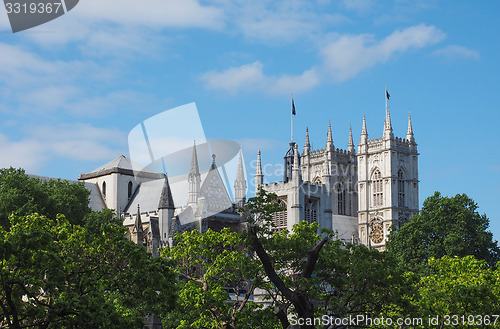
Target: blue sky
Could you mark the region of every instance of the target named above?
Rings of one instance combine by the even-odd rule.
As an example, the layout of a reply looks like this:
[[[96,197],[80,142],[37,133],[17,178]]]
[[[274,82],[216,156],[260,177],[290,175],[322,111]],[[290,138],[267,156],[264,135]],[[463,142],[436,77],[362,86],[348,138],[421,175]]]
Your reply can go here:
[[[249,178],[255,173],[250,163],[261,148],[263,161],[279,169],[290,138],[290,95],[293,91],[297,114],[294,118],[294,138],[302,149],[307,125],[314,149],[324,148],[329,119],[332,124],[335,147],[346,148],[351,123],[356,145],[361,131],[362,115],[366,115],[369,138],[381,137],[385,107],[385,84],[392,95],[390,103],[392,123],[396,137],[405,137],[409,111],[419,151],[420,202],[437,190],[448,196],[465,192],[478,203],[480,211],[488,215],[495,238],[500,240],[500,162],[499,147],[500,26],[498,1],[363,1],[359,0],[215,1],[179,0],[166,1],[84,0],[68,13],[52,22],[15,34],[11,33],[4,7],[0,8],[0,136],[1,166],[23,167],[30,173],[72,179],[128,152],[127,135],[137,124],[168,109],[195,101],[206,138],[238,141],[242,146]]]

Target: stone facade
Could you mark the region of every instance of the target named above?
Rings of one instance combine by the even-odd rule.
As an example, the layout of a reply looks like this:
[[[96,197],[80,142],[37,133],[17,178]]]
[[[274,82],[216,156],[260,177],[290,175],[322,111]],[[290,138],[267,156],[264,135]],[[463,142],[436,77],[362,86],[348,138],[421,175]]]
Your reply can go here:
[[[146,246],[149,251],[156,255],[161,247],[172,244],[174,233],[196,229],[204,232],[209,229],[220,231],[223,227],[229,227],[235,231],[241,231],[243,220],[237,210],[246,201],[246,182],[240,153],[238,168],[235,184],[235,203],[231,199],[221,177],[215,161],[215,154],[210,169],[204,173],[200,173],[196,149],[194,144],[190,173],[185,177],[174,177],[177,195],[184,192],[187,196],[187,202],[179,206],[174,204],[175,197],[170,181],[166,174],[160,174],[144,168],[137,170],[139,166],[123,155],[90,173],[80,175],[79,180],[84,182],[88,186],[94,187],[91,191],[91,203],[99,205],[95,210],[114,209],[119,217],[123,217],[123,225],[128,228],[127,237],[138,244]],[[92,202],[95,199],[100,200],[100,203]]]
[[[306,127],[306,137],[302,154],[299,154],[297,144],[292,141],[284,159],[284,181],[264,184],[260,151],[258,152],[255,179],[256,194],[260,188],[277,194],[281,205],[287,210],[274,215],[276,229],[290,229],[301,220],[318,222],[321,228],[332,229],[337,237],[345,242],[360,243],[383,251],[391,227],[398,228],[406,222],[418,211],[418,154],[410,117],[409,117],[406,139],[394,137],[389,110],[387,110],[383,137],[369,140],[364,116],[360,142],[356,153],[351,130],[347,150],[335,148],[329,123],[325,148],[312,151],[309,140],[309,132]]]

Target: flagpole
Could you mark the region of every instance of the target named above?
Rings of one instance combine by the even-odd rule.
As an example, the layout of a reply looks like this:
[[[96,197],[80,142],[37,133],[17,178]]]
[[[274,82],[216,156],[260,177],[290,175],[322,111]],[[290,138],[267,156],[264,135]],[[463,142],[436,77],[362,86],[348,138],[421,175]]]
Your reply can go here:
[[[293,144],[293,110],[289,111],[291,112],[291,141]],[[293,92],[291,95],[292,105],[293,107]]]
[[[385,86],[385,118],[387,118],[388,104],[388,99],[387,94],[388,96],[387,87],[387,83]]]

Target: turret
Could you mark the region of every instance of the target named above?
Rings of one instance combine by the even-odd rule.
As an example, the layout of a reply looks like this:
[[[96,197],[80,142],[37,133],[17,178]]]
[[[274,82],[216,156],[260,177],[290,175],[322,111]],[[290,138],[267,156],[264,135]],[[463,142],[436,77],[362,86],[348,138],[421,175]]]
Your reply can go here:
[[[393,132],[390,114],[390,110],[391,109],[387,108],[387,112],[384,127],[383,138],[384,140],[391,139],[394,137]]]
[[[411,116],[409,113],[408,120],[408,126],[406,138],[410,143],[414,144],[415,142],[412,126],[411,117]]]
[[[235,191],[235,203],[240,207],[242,207],[246,199],[246,194],[247,186],[245,178],[244,170],[243,166],[242,155],[241,149],[240,148],[239,157],[237,171],[237,173],[234,185]]]
[[[350,124],[349,140],[348,145],[348,152],[352,154],[355,154],[355,149],[353,141],[352,128]]]
[[[300,167],[299,154],[297,144],[295,144],[294,147],[293,165],[292,172],[292,179],[295,185],[296,184],[297,185],[301,183],[301,172]]]
[[[310,143],[308,131],[308,127],[306,127],[306,134],[304,148],[303,155],[308,155],[310,151]]]
[[[361,136],[359,144],[367,144],[368,140],[368,136],[366,124],[366,119],[364,114],[363,113],[363,118],[362,129]]]
[[[328,151],[332,151],[334,148],[332,135],[331,124],[329,121],[329,124],[327,136],[326,150]]]
[[[141,216],[140,211],[140,207],[138,204],[137,214],[135,219],[134,228],[132,233],[133,238],[133,242],[137,244],[142,246],[143,244],[143,230]]]
[[[259,190],[260,186],[263,185],[263,178],[261,160],[261,154],[260,150],[258,150],[257,157],[257,166],[255,176],[255,195],[257,195]]]
[[[292,178],[292,173],[294,161],[294,156],[296,147],[296,143],[291,141],[289,150],[286,153],[284,157],[284,169],[283,180],[285,183],[291,180]],[[300,161],[299,164],[300,166]]]

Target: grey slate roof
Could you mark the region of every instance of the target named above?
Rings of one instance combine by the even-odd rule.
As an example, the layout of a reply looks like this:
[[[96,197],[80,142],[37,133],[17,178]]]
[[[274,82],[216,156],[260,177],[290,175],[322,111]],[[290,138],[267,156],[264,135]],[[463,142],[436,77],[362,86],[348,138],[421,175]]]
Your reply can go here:
[[[122,155],[89,173],[79,175],[79,180],[87,179],[101,176],[113,173],[118,173],[133,176],[148,177],[146,178],[158,179],[163,177],[163,174],[155,172],[131,160],[125,156]]]

